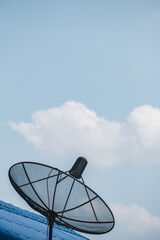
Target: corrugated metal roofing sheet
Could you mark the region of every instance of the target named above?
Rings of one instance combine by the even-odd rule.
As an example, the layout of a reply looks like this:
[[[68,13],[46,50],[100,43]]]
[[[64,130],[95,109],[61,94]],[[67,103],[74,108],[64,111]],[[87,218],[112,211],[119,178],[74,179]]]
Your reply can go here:
[[[47,228],[47,223],[46,219],[42,216],[30,212],[26,210],[23,210],[10,204],[0,201],[0,239],[7,240],[40,240],[46,240]],[[86,240],[89,239],[85,237],[70,229],[68,229],[62,226],[59,226],[55,224],[54,226],[53,233],[53,239],[58,240]]]

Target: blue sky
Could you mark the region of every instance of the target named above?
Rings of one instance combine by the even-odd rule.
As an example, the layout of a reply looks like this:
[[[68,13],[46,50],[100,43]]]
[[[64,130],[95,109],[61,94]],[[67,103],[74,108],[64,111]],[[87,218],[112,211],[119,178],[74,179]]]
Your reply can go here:
[[[125,1],[36,1],[6,1],[0,0],[0,27],[1,31],[0,46],[0,134],[0,154],[2,166],[0,170],[1,180],[3,182],[0,199],[27,208],[25,204],[13,190],[7,178],[7,172],[10,166],[16,162],[23,161],[35,161],[44,163],[64,169],[69,169],[78,154],[86,156],[89,163],[84,175],[87,183],[100,194],[113,210],[116,217],[116,225],[114,230],[107,235],[89,237],[94,240],[99,239],[122,240],[135,239],[140,240],[159,239],[160,233],[160,189],[159,185],[160,173],[160,103],[159,99],[160,79],[160,2],[155,0]]]

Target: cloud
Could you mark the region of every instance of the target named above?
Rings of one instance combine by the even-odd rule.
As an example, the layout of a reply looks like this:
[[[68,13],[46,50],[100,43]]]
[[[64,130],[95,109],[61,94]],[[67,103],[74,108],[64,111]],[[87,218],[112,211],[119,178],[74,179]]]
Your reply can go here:
[[[31,115],[31,122],[9,122],[10,127],[21,134],[27,141],[31,143],[39,150],[48,152],[56,156],[72,156],[73,154],[82,155],[86,157],[95,164],[102,166],[112,166],[124,161],[135,161],[139,162],[150,161],[160,161],[160,109],[147,105],[141,106],[134,109],[123,123],[107,120],[102,117],[98,117],[95,112],[90,110],[83,104],[72,101],[63,104],[62,106],[36,112]]]
[[[145,209],[135,204],[128,206],[126,206],[122,204],[113,204],[112,207],[117,223],[123,224],[129,231],[136,233],[147,233],[152,231],[156,231],[160,232],[160,219],[159,217],[151,216],[151,214]]]

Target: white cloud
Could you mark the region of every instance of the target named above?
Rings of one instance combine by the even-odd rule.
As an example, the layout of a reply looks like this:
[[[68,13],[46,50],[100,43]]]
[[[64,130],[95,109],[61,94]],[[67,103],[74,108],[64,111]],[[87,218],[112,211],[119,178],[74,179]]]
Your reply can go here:
[[[159,217],[151,216],[151,214],[145,209],[135,204],[128,206],[126,206],[122,204],[113,204],[112,207],[117,223],[123,224],[129,231],[137,233],[145,233],[153,231],[157,231],[160,232],[160,219]]]
[[[111,166],[119,163],[123,161],[160,161],[160,109],[147,105],[135,108],[128,117],[125,122],[122,123],[114,121],[109,121],[101,117],[98,117],[95,112],[90,110],[83,104],[72,101],[71,102],[67,102],[62,106],[46,110],[38,111],[32,114],[30,123],[22,122],[17,123],[13,122],[9,123],[12,128],[19,133],[26,139],[34,145],[37,149],[49,152],[54,155],[65,156],[71,156],[74,154],[79,154],[85,156],[95,164],[103,166]]]

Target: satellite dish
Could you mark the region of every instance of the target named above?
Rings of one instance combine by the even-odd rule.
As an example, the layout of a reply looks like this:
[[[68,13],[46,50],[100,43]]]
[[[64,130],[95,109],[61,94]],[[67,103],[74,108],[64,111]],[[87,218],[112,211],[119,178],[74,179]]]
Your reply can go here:
[[[87,164],[87,160],[80,156],[76,161],[71,170],[64,172],[58,169],[43,164],[32,162],[22,162],[14,164],[9,170],[9,178],[14,188],[24,200],[28,203],[30,207],[37,211],[46,217],[48,221],[49,231],[48,239],[52,240],[52,232],[54,223],[85,233],[94,234],[101,234],[106,233],[112,230],[115,224],[114,217],[110,209],[107,205],[95,192],[85,185],[82,174]]]

